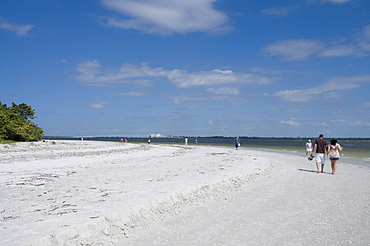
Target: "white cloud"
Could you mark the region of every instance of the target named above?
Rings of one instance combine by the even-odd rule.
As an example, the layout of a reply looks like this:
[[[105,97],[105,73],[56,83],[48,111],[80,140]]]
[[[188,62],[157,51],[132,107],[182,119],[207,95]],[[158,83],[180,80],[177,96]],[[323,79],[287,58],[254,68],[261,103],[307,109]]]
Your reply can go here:
[[[102,4],[106,7],[115,11],[122,15],[126,19],[114,18],[108,18],[106,25],[124,29],[132,29],[142,31],[148,33],[163,34],[201,32],[215,32],[227,29],[228,16],[215,9],[212,4],[217,0],[129,0],[101,0]]]
[[[312,88],[305,90],[288,90],[280,91],[273,94],[285,101],[296,102],[305,102],[313,100],[319,96],[324,95],[331,97],[335,97],[339,96],[338,91],[353,89],[359,88],[366,83],[370,83],[370,75],[358,75],[360,76],[346,77],[334,77],[330,79],[322,85]]]
[[[50,62],[50,63],[59,64],[67,63],[69,61],[66,59],[58,59],[60,60],[55,60]]]
[[[89,61],[83,62],[79,64],[75,67],[75,71],[79,72],[81,74],[77,76],[77,78],[79,81],[88,82],[94,82],[94,83],[98,81],[97,77],[96,79],[96,74],[100,73],[100,69],[101,65],[98,61],[94,60],[93,61]]]
[[[287,7],[282,7],[270,8],[264,9],[260,12],[265,15],[270,15],[278,17],[284,17],[289,15],[293,12],[295,8],[294,7],[286,6]]]
[[[240,93],[240,91],[236,88],[232,88],[222,87],[220,88],[210,88],[206,89],[207,92],[212,93],[219,95],[239,95]]]
[[[194,86],[211,86],[237,83],[270,84],[277,78],[269,78],[247,73],[235,73],[230,70],[223,71],[218,69],[210,71],[203,71],[190,73],[185,70],[176,69],[172,70],[165,70],[162,68],[152,68],[146,65],[138,66],[127,64],[122,65],[119,69],[107,68],[102,72],[102,65],[96,60],[79,63],[75,68],[75,71],[79,73],[76,77],[77,80],[85,83],[85,85],[96,86],[111,86],[115,84],[132,82],[138,85],[148,84],[148,81],[158,78],[165,78],[175,85],[181,88],[186,88]],[[147,83],[143,83],[144,80]]]
[[[157,68],[153,69],[149,67],[144,65],[140,67],[134,65],[128,64],[123,65],[118,69],[108,68],[102,72],[102,65],[96,60],[79,63],[75,68],[75,71],[79,73],[76,77],[77,80],[83,82],[87,85],[98,86],[104,86],[121,83],[134,82],[139,85],[147,85],[149,84],[148,80],[142,78],[153,77],[158,77],[166,75],[165,71],[161,68]]]
[[[357,40],[348,41],[349,43],[334,44],[334,45],[320,41],[316,40],[303,39],[291,40],[287,40],[277,41],[263,48],[263,52],[264,52],[271,56],[277,56],[281,58],[286,61],[294,61],[305,60],[309,58],[314,56],[323,57],[334,57],[357,56],[365,56],[370,55],[370,25],[366,25],[363,29],[359,34]]]
[[[19,25],[11,23],[4,21],[0,16],[0,29],[1,29],[14,32],[19,36],[26,36],[30,30],[35,26],[31,25]]]
[[[306,102],[311,100],[317,95],[321,93],[319,92],[318,92],[307,90],[283,90],[285,91],[280,91],[273,94],[285,101],[298,102]]]
[[[88,103],[90,108],[96,109],[100,109],[104,107],[104,105],[109,104],[106,102],[99,101],[95,102],[90,102]]]
[[[362,31],[359,35],[358,43],[358,47],[359,49],[364,51],[365,52],[370,52],[370,25],[368,25],[364,27]]]
[[[296,119],[294,118],[292,118],[286,121],[280,121],[281,124],[285,124],[290,126],[293,127],[297,127],[301,125],[296,121]]]
[[[349,2],[352,0],[321,0],[321,2],[329,2],[335,4],[337,4]]]
[[[340,57],[351,56],[355,55],[356,56],[360,56],[363,54],[356,46],[352,45],[337,45],[326,48],[322,52],[318,53],[319,56],[324,57]]]
[[[194,104],[186,106],[187,109],[196,109],[200,108],[200,105],[197,105]]]
[[[355,121],[351,124],[357,127],[370,127],[370,121],[367,122],[362,120],[357,120]]]
[[[271,69],[260,67],[251,67],[249,70],[256,73],[259,73],[272,75],[276,75],[284,73],[297,73],[296,71],[290,70],[281,70]]]
[[[180,95],[182,96],[175,96],[171,98],[173,99],[175,104],[179,104],[189,101],[203,101],[208,100],[208,99],[204,97],[200,97],[192,96]]]
[[[272,56],[279,56],[283,58],[283,60],[289,61],[304,60],[308,58],[316,53],[320,52],[325,46],[325,44],[319,41],[304,39],[299,39],[297,40],[290,40],[278,41],[264,48],[263,50],[268,53]]]
[[[370,108],[370,101],[365,101],[360,104],[361,107]]]
[[[181,88],[185,88],[193,86],[201,86],[218,85],[222,85],[234,83],[246,83],[265,84],[269,84],[273,82],[276,78],[269,78],[247,73],[234,73],[229,70],[225,71],[217,70],[196,72],[194,73],[188,73],[183,70],[174,70],[169,73],[168,77],[170,81],[176,85]]]
[[[119,93],[114,94],[117,95],[122,96],[135,97],[141,97],[146,95],[146,93],[133,91],[129,91],[131,92]]]
[[[346,77],[335,77],[328,80],[328,82],[318,88],[324,91],[341,90],[345,90],[358,88],[362,86],[362,84],[369,83],[370,83],[370,75],[358,75],[360,76]]]

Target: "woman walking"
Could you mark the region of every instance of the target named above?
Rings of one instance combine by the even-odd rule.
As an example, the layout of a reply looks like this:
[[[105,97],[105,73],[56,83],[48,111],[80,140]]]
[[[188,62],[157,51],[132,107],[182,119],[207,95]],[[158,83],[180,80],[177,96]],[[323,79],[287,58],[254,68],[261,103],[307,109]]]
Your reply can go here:
[[[342,151],[343,149],[343,147],[339,146],[341,145],[336,142],[338,141],[334,139],[330,141],[330,145],[328,145],[327,149],[328,157],[329,157],[331,162],[332,174],[335,175],[336,173],[337,164],[340,157],[339,151]]]

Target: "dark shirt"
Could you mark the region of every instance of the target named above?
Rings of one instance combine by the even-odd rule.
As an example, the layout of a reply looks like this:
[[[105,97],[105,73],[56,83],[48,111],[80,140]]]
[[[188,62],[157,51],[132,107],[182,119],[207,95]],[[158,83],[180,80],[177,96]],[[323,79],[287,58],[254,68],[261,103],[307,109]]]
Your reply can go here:
[[[326,140],[322,139],[316,139],[314,145],[314,146],[316,145],[317,146],[316,149],[316,153],[325,153],[325,149],[327,145],[327,144]]]

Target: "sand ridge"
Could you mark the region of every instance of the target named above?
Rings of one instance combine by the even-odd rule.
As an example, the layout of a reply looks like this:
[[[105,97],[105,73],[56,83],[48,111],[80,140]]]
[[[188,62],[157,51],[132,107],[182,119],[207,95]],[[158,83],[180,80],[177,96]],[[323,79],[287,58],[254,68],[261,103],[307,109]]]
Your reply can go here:
[[[251,182],[241,190],[230,194],[226,199],[215,201],[211,200],[201,206],[190,208],[178,216],[169,218],[147,230],[143,230],[131,236],[126,245],[138,245],[142,246],[151,245],[175,245],[179,246],[192,245],[291,245],[370,245],[370,235],[368,231],[370,223],[370,191],[369,186],[370,172],[368,168],[341,163],[339,164],[337,175],[332,175],[327,161],[324,173],[316,174],[315,163],[307,161],[304,157],[264,152],[263,156],[271,160],[273,164],[271,171],[266,175],[259,176],[256,182]],[[112,245],[120,242],[121,238],[116,238]]]
[[[103,236],[118,232],[114,228],[130,233],[129,228],[145,226],[166,214],[172,214],[185,205],[217,197],[239,187],[253,179],[256,174],[261,174],[270,167],[269,161],[262,157],[256,157],[253,152],[241,149],[200,146],[132,144],[109,142],[67,141],[49,141],[36,143],[23,143],[1,146],[0,177],[1,190],[0,195],[3,201],[0,209],[1,237],[1,245],[29,245],[31,241],[36,245],[78,245],[80,239],[85,240],[96,234]],[[137,222],[133,222],[138,213],[145,214]]]

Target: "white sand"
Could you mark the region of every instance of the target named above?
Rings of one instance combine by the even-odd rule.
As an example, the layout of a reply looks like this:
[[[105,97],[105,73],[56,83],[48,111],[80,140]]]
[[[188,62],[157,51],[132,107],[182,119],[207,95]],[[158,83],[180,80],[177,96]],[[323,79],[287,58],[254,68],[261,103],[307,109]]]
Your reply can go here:
[[[268,175],[262,175],[239,191],[230,194],[227,199],[214,201],[210,200],[201,206],[188,208],[185,212],[156,224],[151,228],[134,233],[129,239],[125,241],[126,245],[144,246],[149,245],[174,245],[178,246],[193,245],[216,245],[220,246],[229,245],[288,245],[292,246],[301,245],[370,245],[370,169],[362,167],[340,163],[336,175],[332,175],[329,161],[326,162],[325,173],[316,174],[315,164],[302,157],[264,152],[266,153],[253,154],[272,160],[273,166]],[[120,245],[123,237],[113,237],[112,244],[106,245]]]
[[[193,245],[364,245],[370,245],[370,170],[367,168],[340,163],[336,175],[331,175],[329,161],[324,174],[316,174],[314,163],[307,161],[305,157],[244,149],[197,146],[130,144],[103,142],[56,141],[56,143],[25,143],[14,145],[0,145],[0,199],[0,245],[33,245],[37,246],[50,245],[174,245],[178,246]]]
[[[190,205],[200,204],[211,199],[219,199],[265,173],[270,168],[270,161],[260,153],[243,149],[207,147],[201,146],[175,146],[103,142],[71,141],[50,141],[35,143],[22,143],[7,145],[0,145],[0,196],[1,200],[0,211],[0,245],[125,245],[134,233],[152,226],[157,221],[179,214]]]

